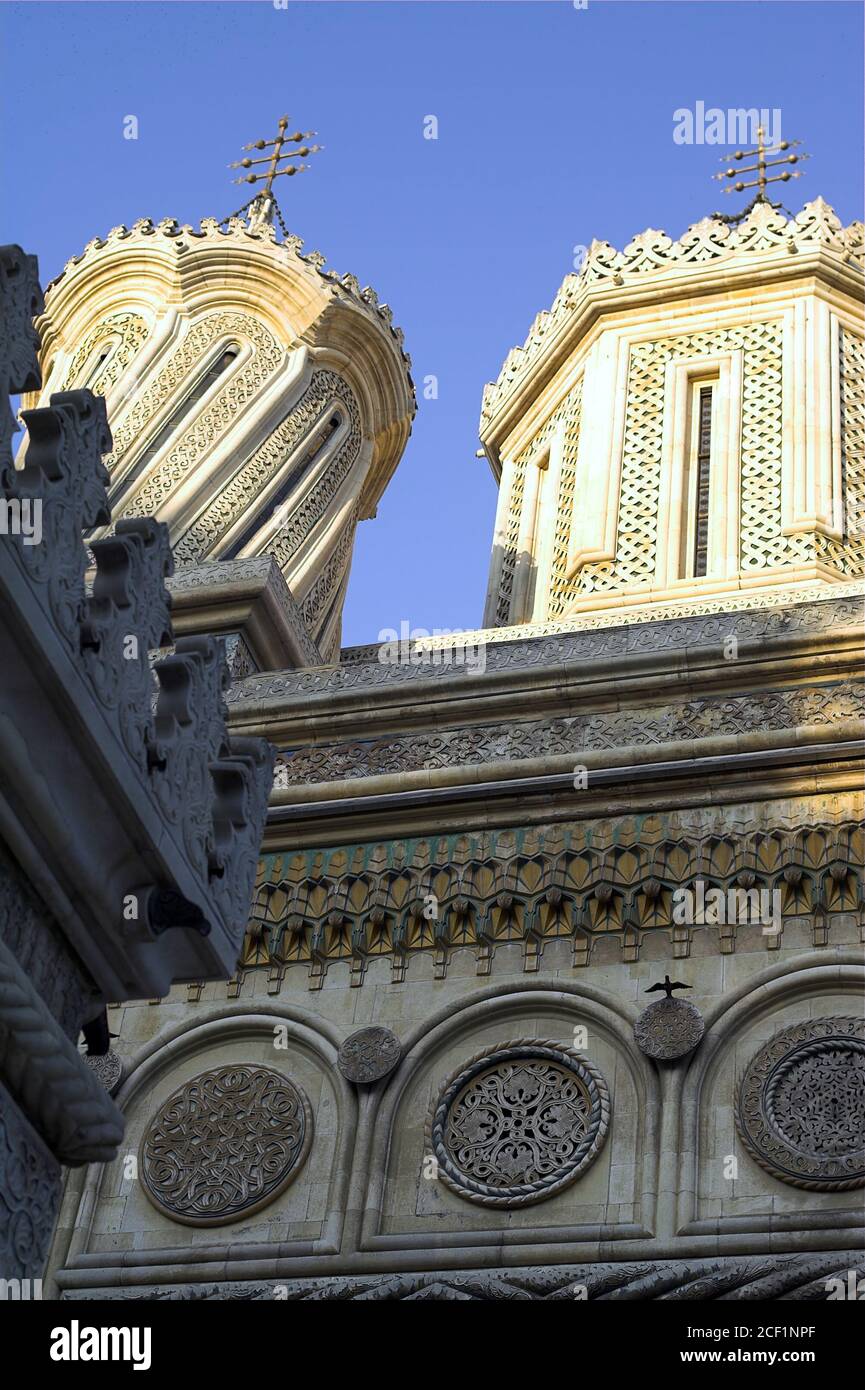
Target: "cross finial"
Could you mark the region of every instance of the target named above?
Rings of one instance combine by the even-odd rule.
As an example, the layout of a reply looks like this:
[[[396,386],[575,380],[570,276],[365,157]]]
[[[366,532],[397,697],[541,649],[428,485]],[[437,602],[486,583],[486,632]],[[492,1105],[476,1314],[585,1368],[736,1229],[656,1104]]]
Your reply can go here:
[[[273,220],[276,204],[272,190],[273,180],[282,175],[292,176],[309,168],[307,164],[282,163],[299,158],[303,159],[319,152],[324,147],[317,145],[308,146],[300,142],[315,137],[316,131],[288,133],[289,116],[280,117],[276,138],[269,140],[261,139],[243,146],[244,151],[267,150],[271,152],[259,158],[246,157],[229,165],[231,169],[253,170],[254,166],[267,165],[265,171],[244,173],[232,181],[236,183],[264,184],[263,188],[253,199],[249,213],[251,229]],[[292,144],[299,147],[283,152],[283,146]]]
[[[757,193],[748,205],[741,211],[728,217],[718,214],[714,215],[725,222],[739,222],[760,202],[766,202],[775,208],[781,205],[772,203],[766,194],[767,185],[776,182],[785,182],[802,176],[803,171],[786,169],[774,175],[767,174],[767,170],[784,165],[795,165],[809,158],[808,154],[784,153],[798,148],[802,142],[797,140],[791,142],[784,140],[767,145],[765,128],[760,124],[757,129],[757,148],[749,150],[737,150],[731,155],[722,156],[722,161],[731,161],[726,169],[711,176],[718,181],[736,179],[735,184],[728,184],[723,191],[727,194],[757,188]],[[736,175],[755,172],[758,178],[751,181],[742,181]],[[752,165],[740,164],[743,159],[756,157],[756,163]],[[766,159],[770,154],[781,154],[782,158]]]

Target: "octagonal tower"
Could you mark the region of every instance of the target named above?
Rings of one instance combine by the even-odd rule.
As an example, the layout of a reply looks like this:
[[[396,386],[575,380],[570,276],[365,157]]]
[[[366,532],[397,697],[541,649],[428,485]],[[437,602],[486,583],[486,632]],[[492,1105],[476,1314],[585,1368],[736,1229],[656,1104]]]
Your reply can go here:
[[[764,200],[735,229],[718,218],[704,218],[675,242],[659,230],[646,230],[621,251],[594,241],[579,272],[566,277],[550,311],[539,314],[524,346],[511,351],[495,384],[485,388],[480,435],[499,486],[499,503],[484,622],[486,627],[568,620],[592,623],[636,609],[645,617],[704,611],[717,603],[754,605],[863,576],[863,224],[844,226],[820,197],[790,220]]]

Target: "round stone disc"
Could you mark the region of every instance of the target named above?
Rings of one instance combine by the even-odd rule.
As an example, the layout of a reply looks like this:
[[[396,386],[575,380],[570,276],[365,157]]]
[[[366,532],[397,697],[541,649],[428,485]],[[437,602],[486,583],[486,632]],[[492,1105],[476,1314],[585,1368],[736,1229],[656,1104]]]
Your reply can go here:
[[[108,1092],[112,1093],[120,1081],[123,1067],[122,1058],[116,1053],[110,1050],[107,1054],[96,1056],[84,1055],[83,1059],[95,1074]]]
[[[649,1005],[638,1018],[634,1026],[635,1038],[640,1049],[647,1055],[658,1060],[673,1060],[683,1056],[694,1049],[702,1039],[705,1027],[703,1018],[696,1007],[688,1001],[674,998],[664,998]]]
[[[359,1030],[348,1037],[339,1048],[337,1064],[342,1075],[348,1080],[357,1084],[370,1084],[389,1074],[399,1062],[402,1052],[400,1040],[391,1030],[376,1025]]]

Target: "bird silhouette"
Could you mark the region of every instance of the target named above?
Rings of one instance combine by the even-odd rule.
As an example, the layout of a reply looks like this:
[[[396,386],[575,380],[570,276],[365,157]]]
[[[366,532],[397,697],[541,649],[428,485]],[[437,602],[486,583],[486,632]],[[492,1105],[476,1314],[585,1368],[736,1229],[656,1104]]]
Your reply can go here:
[[[669,975],[665,975],[663,983],[657,983],[646,989],[644,992],[648,992],[664,991],[667,998],[670,999],[673,997],[673,990],[682,989],[690,989],[693,987],[683,982],[677,982],[671,981]]]

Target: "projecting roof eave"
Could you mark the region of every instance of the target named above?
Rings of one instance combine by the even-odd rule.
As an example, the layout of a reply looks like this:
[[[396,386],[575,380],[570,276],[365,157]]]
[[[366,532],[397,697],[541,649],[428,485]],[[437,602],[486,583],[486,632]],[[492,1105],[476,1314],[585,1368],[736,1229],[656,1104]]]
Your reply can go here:
[[[594,241],[579,273],[567,275],[550,310],[537,315],[525,344],[510,351],[496,382],[485,387],[479,434],[494,473],[500,472],[499,452],[515,421],[575,349],[601,315],[634,310],[691,297],[701,298],[745,290],[752,286],[773,287],[808,276],[819,278],[832,292],[858,305],[863,297],[863,226],[858,221],[845,228],[824,199],[818,197],[790,221],[767,204],[757,206],[736,229],[712,217],[691,226],[676,243],[661,231],[649,229],[638,236],[620,253],[607,243]]]
[[[831,289],[857,303],[863,301],[863,273],[861,267],[820,245],[803,252],[786,250],[737,262],[727,262],[701,267],[696,275],[692,266],[664,270],[621,285],[600,283],[586,288],[528,366],[509,386],[501,387],[493,409],[481,421],[480,437],[496,478],[500,474],[499,449],[528,407],[601,317],[690,298],[702,298],[758,286],[765,288],[794,280],[817,278]]]

